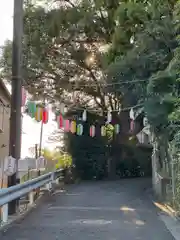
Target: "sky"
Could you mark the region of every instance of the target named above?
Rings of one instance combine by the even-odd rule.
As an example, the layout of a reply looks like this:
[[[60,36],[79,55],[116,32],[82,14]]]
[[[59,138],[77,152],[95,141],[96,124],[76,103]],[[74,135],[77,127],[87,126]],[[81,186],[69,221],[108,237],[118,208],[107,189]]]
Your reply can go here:
[[[0,0],[0,45],[4,45],[3,44],[6,39],[12,39],[13,27],[13,17],[12,19],[13,13],[13,0]]]
[[[22,158],[28,156],[29,156],[29,151],[28,149],[32,147],[37,143],[39,144],[41,124],[36,122],[32,119],[26,115],[24,115],[23,120],[23,124],[22,128],[23,130],[22,139],[22,143],[21,156]],[[12,40],[13,30],[13,8],[14,0],[0,0],[0,46],[2,46],[7,39]],[[51,143],[48,142],[48,138],[51,133],[57,128],[56,124],[53,120],[54,116],[52,112],[50,111],[49,115],[49,119],[48,123],[44,125],[43,138],[42,148],[43,147],[47,147],[51,149],[55,147],[55,145]]]

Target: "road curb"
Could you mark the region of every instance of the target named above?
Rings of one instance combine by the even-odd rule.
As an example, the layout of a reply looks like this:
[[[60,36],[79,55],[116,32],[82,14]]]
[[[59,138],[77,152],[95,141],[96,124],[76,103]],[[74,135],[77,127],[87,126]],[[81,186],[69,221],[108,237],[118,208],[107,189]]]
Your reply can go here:
[[[180,221],[180,217],[179,213],[175,211],[172,207],[166,204],[164,204],[164,205],[172,215],[177,221]]]
[[[166,214],[174,219],[174,220],[179,221],[180,221],[180,217],[176,211],[169,205],[165,203],[161,202],[154,196],[153,191],[152,189],[148,189],[146,190],[148,197],[152,203],[156,208],[157,209],[163,213]]]

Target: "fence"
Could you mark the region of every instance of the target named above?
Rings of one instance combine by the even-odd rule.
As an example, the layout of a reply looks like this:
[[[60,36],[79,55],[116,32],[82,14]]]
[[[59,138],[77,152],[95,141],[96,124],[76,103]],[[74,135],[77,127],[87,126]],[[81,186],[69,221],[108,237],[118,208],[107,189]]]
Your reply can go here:
[[[37,167],[37,160],[34,158],[23,158],[25,159],[20,159],[18,162],[18,177],[22,183],[23,182],[32,179],[38,176],[40,171],[41,175],[42,174],[55,170],[56,161],[49,161],[39,162]],[[7,177],[3,170],[4,163],[1,160],[2,166],[0,166],[0,188],[7,187]]]
[[[62,177],[62,169],[59,169],[59,170],[45,174],[36,178],[23,183],[8,188],[2,189],[0,191],[0,207],[2,207],[1,212],[1,222],[4,223],[8,222],[8,203],[19,198],[24,196],[28,194],[28,198],[30,206],[34,201],[34,190],[36,190],[45,186],[45,187],[48,191],[52,189],[52,185],[55,181],[57,184]]]

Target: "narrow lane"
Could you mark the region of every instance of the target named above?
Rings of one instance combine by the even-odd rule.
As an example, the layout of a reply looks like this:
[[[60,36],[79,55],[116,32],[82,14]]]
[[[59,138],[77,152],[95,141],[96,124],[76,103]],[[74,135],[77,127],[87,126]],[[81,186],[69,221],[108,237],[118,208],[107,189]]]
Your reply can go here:
[[[72,240],[70,239],[79,240],[91,239],[102,240],[174,240],[174,239],[158,216],[154,207],[146,195],[145,187],[147,183],[142,179],[131,180],[123,180],[115,182],[100,182],[86,183],[70,186],[65,193],[58,192],[49,200],[45,202],[31,213],[22,221],[13,225],[8,231],[0,233],[0,240],[10,240],[14,239],[21,240],[55,240]]]

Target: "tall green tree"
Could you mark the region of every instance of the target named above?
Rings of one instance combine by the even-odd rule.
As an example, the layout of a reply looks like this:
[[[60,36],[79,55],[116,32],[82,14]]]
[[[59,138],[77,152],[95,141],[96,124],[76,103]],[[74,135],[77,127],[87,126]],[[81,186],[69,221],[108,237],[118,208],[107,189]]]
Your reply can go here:
[[[127,99],[128,95],[134,96],[135,104],[142,103],[145,112],[151,125],[153,132],[157,138],[158,142],[161,147],[161,153],[165,153],[166,155],[161,158],[168,162],[168,155],[167,151],[169,136],[169,125],[170,123],[169,118],[174,110],[176,100],[175,95],[177,92],[176,88],[177,84],[177,74],[171,70],[175,55],[174,52],[178,45],[177,36],[177,19],[175,22],[175,8],[177,8],[176,1],[170,1],[149,1],[149,5],[143,10],[147,13],[148,17],[144,22],[142,28],[138,29],[134,36],[134,42],[133,47],[129,50],[125,56],[119,55],[119,60],[114,61],[109,67],[109,82],[113,79],[116,83],[125,82],[129,84],[124,84],[124,88],[127,89]],[[126,99],[124,95],[123,101]],[[113,93],[116,90],[112,89]]]
[[[23,44],[24,62],[23,66],[24,78],[27,84],[27,89],[37,98],[42,97],[44,94],[49,100],[54,101],[65,100],[72,103],[76,98],[83,105],[87,105],[89,101],[93,99],[97,108],[104,112],[109,107],[116,110],[120,107],[124,89],[119,87],[120,94],[114,94],[104,87],[106,83],[106,69],[108,64],[117,57],[126,55],[127,51],[133,47],[135,43],[135,35],[139,29],[142,29],[144,23],[148,18],[148,14],[145,10],[150,1],[123,1],[115,0],[113,1],[96,0],[92,1],[80,1],[73,3],[70,1],[63,1],[55,7],[47,8],[48,4],[30,4],[30,0],[26,2],[24,21],[24,37]],[[10,78],[11,60],[11,44],[9,41],[4,48],[1,64],[3,70],[3,74],[6,78]],[[111,47],[106,55],[101,50],[107,46]],[[75,96],[69,100],[68,95]]]

